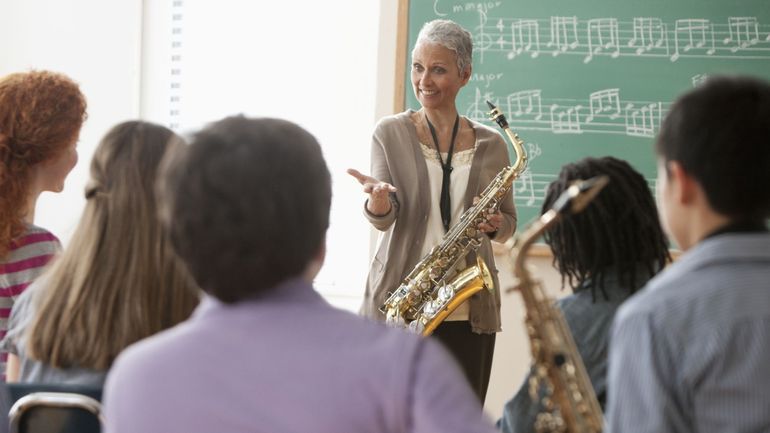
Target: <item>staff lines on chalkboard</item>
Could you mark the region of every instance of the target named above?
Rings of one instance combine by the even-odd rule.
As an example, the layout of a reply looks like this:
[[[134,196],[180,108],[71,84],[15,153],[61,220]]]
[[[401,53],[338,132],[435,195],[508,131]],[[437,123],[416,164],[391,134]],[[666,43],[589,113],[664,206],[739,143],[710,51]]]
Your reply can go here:
[[[661,120],[665,117],[671,104],[667,102],[655,101],[625,100],[621,98],[619,88],[600,89],[589,94],[587,99],[559,98],[542,98],[542,89],[531,89],[516,91],[502,97],[495,96],[491,91],[483,93],[476,87],[475,98],[466,111],[466,116],[477,121],[485,121],[488,115],[484,109],[487,100],[491,101],[505,113],[512,127],[519,130],[549,131],[556,134],[581,134],[585,133],[612,134],[649,138],[654,137],[660,127]]]
[[[514,181],[513,189],[515,205],[520,208],[524,207],[531,208],[541,209],[547,192],[548,186],[557,178],[557,174],[553,173],[535,173],[528,169],[519,178]],[[656,195],[657,187],[657,179],[653,178],[645,178],[647,185],[654,197]]]
[[[504,53],[509,60],[524,54],[536,59],[541,53],[549,53],[553,56],[564,55],[574,55],[583,56],[583,63],[589,63],[595,56],[667,58],[673,62],[683,57],[692,58],[737,59],[770,59],[770,25],[760,25],[756,17],[726,17],[726,24],[700,18],[686,18],[667,23],[657,17],[636,17],[631,21],[622,21],[612,17],[602,18],[578,19],[574,16],[552,16],[548,18],[487,18],[484,13],[480,13],[481,18],[474,37],[483,64],[485,52]]]

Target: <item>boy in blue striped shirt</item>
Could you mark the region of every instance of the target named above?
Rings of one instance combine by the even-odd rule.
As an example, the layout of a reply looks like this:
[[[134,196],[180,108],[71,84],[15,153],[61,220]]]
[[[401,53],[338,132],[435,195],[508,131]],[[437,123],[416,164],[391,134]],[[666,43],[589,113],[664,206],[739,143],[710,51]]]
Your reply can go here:
[[[658,155],[658,190],[660,213],[667,232],[685,253],[679,259],[621,307],[615,319],[610,344],[607,427],[611,432],[754,432],[770,430],[770,344],[770,236],[766,225],[770,207],[770,84],[746,77],[717,77],[678,98],[664,121],[655,147]]]

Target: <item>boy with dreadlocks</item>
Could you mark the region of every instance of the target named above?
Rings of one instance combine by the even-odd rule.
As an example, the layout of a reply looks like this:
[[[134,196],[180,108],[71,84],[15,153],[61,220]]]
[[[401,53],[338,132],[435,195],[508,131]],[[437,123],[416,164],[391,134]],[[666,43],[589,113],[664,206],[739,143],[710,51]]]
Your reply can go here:
[[[665,228],[685,253],[618,311],[611,338],[607,429],[614,432],[770,432],[770,343],[770,236],[766,224],[770,209],[770,84],[752,78],[714,78],[679,98],[671,107],[657,139],[659,197]]]
[[[612,157],[588,158],[564,166],[557,179],[549,186],[543,205],[543,212],[550,209],[559,196],[575,181],[601,175],[609,176],[610,182],[583,212],[563,219],[545,233],[545,239],[553,252],[554,264],[561,274],[563,284],[568,284],[574,293],[558,301],[585,365],[600,403],[604,405],[606,393],[607,350],[609,329],[618,306],[667,264],[669,257],[665,236],[660,225],[654,199],[645,179],[626,162]],[[503,416],[497,423],[502,432],[533,432],[536,415],[543,410],[542,405],[529,397],[529,375],[514,397],[506,404]]]

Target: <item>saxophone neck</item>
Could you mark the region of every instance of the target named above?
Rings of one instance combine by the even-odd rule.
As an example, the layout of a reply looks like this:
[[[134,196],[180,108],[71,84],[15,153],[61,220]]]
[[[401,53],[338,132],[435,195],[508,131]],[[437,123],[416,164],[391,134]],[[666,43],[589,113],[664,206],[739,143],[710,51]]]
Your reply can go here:
[[[524,142],[510,128],[506,118],[502,112],[491,102],[487,100],[486,102],[490,110],[489,115],[491,120],[495,121],[506,134],[511,142],[516,158],[513,167],[515,175],[518,175],[526,169],[528,158],[524,146]]]
[[[517,175],[521,173],[525,170],[527,166],[528,158],[526,152],[524,148],[524,142],[519,138],[517,134],[512,131],[507,125],[504,129],[506,134],[509,138],[512,144],[513,149],[516,157],[513,167],[514,171]]]

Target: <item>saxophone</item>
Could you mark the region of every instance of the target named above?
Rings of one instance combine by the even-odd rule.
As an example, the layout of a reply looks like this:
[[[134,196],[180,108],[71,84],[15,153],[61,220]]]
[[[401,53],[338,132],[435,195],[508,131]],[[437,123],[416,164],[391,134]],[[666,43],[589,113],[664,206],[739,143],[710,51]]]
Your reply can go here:
[[[575,183],[559,197],[552,207],[528,228],[511,250],[514,258],[514,273],[518,282],[506,292],[517,290],[521,293],[527,313],[525,324],[529,335],[533,360],[533,373],[528,387],[532,400],[540,400],[546,410],[538,415],[534,426],[536,432],[601,433],[603,421],[602,411],[596,397],[588,375],[565,320],[561,312],[544,292],[540,283],[530,277],[524,262],[529,248],[547,229],[560,220],[562,215],[580,212],[609,181],[606,175]],[[543,387],[546,391],[544,396],[538,394]]]
[[[483,233],[477,230],[477,225],[485,220],[487,214],[498,211],[502,202],[510,192],[514,181],[526,168],[527,157],[523,147],[523,141],[511,131],[503,114],[491,103],[486,101],[491,110],[489,114],[505,131],[512,143],[516,156],[515,163],[502,169],[480,195],[478,202],[464,212],[457,223],[444,235],[440,244],[432,248],[428,254],[421,259],[396,290],[390,294],[380,309],[386,316],[386,323],[399,327],[406,327],[413,332],[427,336],[453,311],[475,293],[485,288],[490,291],[494,289],[493,279],[484,261],[477,256],[475,263],[453,276],[456,265],[471,252],[476,252],[481,245]]]

